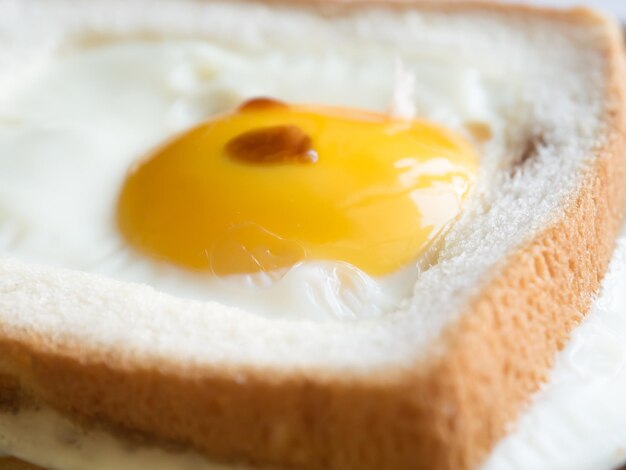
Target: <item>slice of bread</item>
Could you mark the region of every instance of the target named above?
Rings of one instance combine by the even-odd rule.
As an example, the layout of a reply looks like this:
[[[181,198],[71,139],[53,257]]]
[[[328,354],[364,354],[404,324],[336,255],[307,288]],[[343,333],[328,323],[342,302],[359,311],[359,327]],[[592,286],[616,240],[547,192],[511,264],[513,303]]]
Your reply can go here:
[[[0,260],[0,405],[17,409],[41,402],[88,426],[102,426],[125,435],[196,449],[214,459],[282,467],[467,469],[478,466],[549,372],[553,357],[590,306],[606,268],[620,222],[626,196],[625,64],[619,28],[599,14],[583,9],[556,11],[474,2],[306,2],[266,4],[253,2],[78,2],[60,1],[0,2],[0,38],[5,52],[26,40],[54,50],[63,35],[90,33],[95,36],[193,36],[253,49],[258,46],[305,55],[313,48],[353,57],[355,43],[372,52],[385,47],[409,64],[414,60],[453,76],[460,66],[480,71],[491,107],[494,138],[482,147],[480,183],[468,208],[443,239],[431,265],[420,275],[412,298],[402,310],[375,320],[325,322],[272,320],[213,303],[192,302],[165,295],[147,287],[56,268],[31,265],[8,258]],[[7,52],[0,57],[6,64],[17,59]]]

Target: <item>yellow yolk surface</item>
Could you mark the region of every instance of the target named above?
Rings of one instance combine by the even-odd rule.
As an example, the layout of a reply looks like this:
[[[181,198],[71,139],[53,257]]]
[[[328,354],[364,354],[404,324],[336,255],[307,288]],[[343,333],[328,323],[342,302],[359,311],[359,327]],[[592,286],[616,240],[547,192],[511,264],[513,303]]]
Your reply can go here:
[[[372,275],[388,274],[414,261],[442,229],[459,214],[462,201],[470,189],[477,167],[476,154],[467,142],[444,128],[422,121],[394,120],[384,115],[348,109],[287,105],[267,99],[257,99],[248,102],[234,112],[204,123],[173,140],[137,166],[126,179],[119,201],[118,218],[121,231],[131,244],[154,257],[196,270],[207,270],[219,275],[264,272],[285,269],[302,260],[328,260],[345,261]]]

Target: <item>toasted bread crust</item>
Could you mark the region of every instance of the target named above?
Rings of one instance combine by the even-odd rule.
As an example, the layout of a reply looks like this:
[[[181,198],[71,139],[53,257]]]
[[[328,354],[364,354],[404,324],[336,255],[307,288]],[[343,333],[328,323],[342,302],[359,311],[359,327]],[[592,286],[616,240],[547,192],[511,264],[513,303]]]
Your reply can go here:
[[[35,466],[22,461],[17,459],[11,458],[0,457],[0,470],[42,470],[41,467]]]
[[[28,340],[0,337],[0,370],[19,380],[19,391],[14,380],[0,380],[3,397],[28,393],[65,413],[95,423],[193,447],[214,458],[288,467],[348,469],[388,468],[469,469],[480,463],[548,374],[555,352],[562,347],[572,329],[589,309],[609,261],[626,200],[626,71],[619,32],[613,30],[607,42],[607,103],[612,103],[605,118],[610,137],[596,152],[601,156],[587,174],[562,216],[508,259],[500,274],[474,299],[461,319],[445,331],[446,353],[426,366],[417,363],[413,369],[385,371],[363,378],[329,376],[315,373],[284,374],[274,371],[224,368],[179,371],[117,358],[113,361],[81,355],[80,344],[68,353],[52,350],[35,336]],[[580,9],[569,13],[499,6],[519,13],[557,17],[565,21],[598,22],[598,16]],[[488,8],[480,2],[460,3],[442,8]],[[245,384],[236,378],[244,375]]]

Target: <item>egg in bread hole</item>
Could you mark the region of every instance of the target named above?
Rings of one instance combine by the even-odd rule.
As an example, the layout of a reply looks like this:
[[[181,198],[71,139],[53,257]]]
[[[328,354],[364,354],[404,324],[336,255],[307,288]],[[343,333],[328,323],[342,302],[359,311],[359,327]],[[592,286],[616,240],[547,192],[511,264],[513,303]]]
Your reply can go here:
[[[371,94],[367,80],[354,86],[356,98],[348,94],[345,76],[321,63],[319,76],[335,79],[311,93],[311,83],[298,92],[273,89],[268,83],[253,90],[245,83],[225,83],[221,77],[231,79],[242,64],[222,56],[233,52],[215,52],[216,46],[188,41],[169,43],[128,39],[68,50],[9,104],[16,117],[25,115],[31,126],[9,135],[2,149],[25,156],[2,192],[10,196],[0,203],[7,208],[3,251],[30,260],[89,271],[128,281],[146,283],[165,293],[206,301],[216,301],[277,319],[370,319],[397,310],[410,295],[420,271],[434,259],[442,236],[468,203],[478,168],[478,158],[492,130],[478,113],[460,112],[456,119],[450,110],[420,102],[420,89],[431,89],[439,80],[414,82],[415,99],[397,81],[393,60]],[[417,110],[417,117],[407,116],[388,104],[400,101]],[[18,185],[27,182],[32,195],[22,194]],[[40,211],[33,195],[50,207]],[[252,63],[251,75],[267,65]],[[344,86],[346,97],[337,97],[336,87]],[[37,225],[44,231],[33,235],[28,227]]]

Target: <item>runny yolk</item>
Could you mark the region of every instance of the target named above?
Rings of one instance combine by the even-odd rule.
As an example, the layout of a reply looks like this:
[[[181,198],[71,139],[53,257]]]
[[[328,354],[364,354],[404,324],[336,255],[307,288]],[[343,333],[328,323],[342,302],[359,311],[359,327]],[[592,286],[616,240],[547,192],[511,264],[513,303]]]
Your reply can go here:
[[[384,115],[350,109],[287,105],[272,100],[259,98],[248,102],[235,111],[199,125],[168,143],[138,165],[128,176],[119,198],[118,219],[121,232],[134,247],[154,257],[188,268],[223,275],[283,270],[303,260],[334,260],[347,262],[372,275],[388,274],[414,261],[436,236],[457,216],[473,182],[477,167],[476,154],[470,145],[460,137],[437,125],[423,121],[394,120]]]

